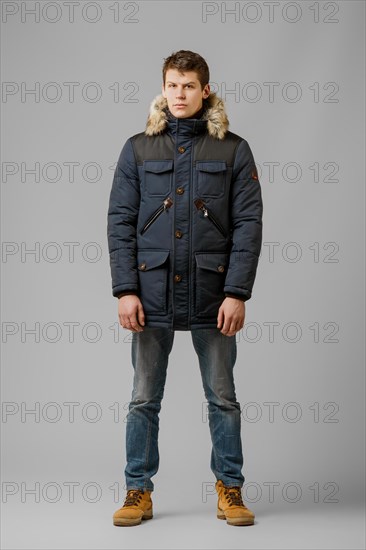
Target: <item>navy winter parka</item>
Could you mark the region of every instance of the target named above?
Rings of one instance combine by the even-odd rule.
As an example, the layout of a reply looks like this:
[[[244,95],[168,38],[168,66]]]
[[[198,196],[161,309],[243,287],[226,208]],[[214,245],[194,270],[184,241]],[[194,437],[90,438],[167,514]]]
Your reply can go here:
[[[165,327],[174,330],[187,330],[217,327],[218,310],[225,296],[233,296],[245,301],[251,298],[262,242],[262,220],[263,208],[261,188],[252,151],[246,140],[228,130],[229,124],[223,100],[211,92],[208,98],[204,99],[200,117],[179,119],[171,115],[164,95],[157,95],[151,103],[145,131],[128,138],[123,147],[115,170],[109,201],[107,230],[113,297],[134,293],[139,296],[145,313],[145,327]]]

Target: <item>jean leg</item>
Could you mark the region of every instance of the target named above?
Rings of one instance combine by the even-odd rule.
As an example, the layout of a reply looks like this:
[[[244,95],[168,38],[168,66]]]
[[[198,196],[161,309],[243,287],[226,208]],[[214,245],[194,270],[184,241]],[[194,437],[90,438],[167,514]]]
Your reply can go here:
[[[152,491],[154,487],[151,477],[157,473],[159,465],[158,434],[159,430],[159,413],[164,392],[169,355],[173,346],[174,333],[171,329],[151,327],[145,327],[142,332],[132,333],[131,355],[134,372],[132,398],[129,404],[129,411],[127,415],[126,434],[126,463],[125,473],[127,490],[139,488]]]
[[[204,391],[208,404],[208,411],[209,425],[212,443],[211,468],[217,480],[221,479],[226,486],[243,486],[245,479],[242,473],[243,459],[241,436],[241,415],[240,404],[236,399],[233,371],[237,356],[236,335],[230,337],[223,335],[218,328],[209,328],[207,329],[193,329],[191,333],[193,344],[198,356]]]

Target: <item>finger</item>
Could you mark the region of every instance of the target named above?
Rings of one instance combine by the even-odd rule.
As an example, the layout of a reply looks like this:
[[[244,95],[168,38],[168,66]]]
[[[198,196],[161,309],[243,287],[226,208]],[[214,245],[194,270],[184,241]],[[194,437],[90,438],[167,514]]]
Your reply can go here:
[[[139,332],[139,330],[135,330],[131,325],[132,324],[129,324],[123,327],[127,330],[129,330],[134,333],[135,333]]]
[[[231,324],[231,321],[229,317],[226,317],[224,323],[224,324],[221,331],[223,334],[227,335],[228,331],[229,332]]]
[[[217,327],[220,328],[224,319],[224,315],[223,310],[220,306],[217,319]]]
[[[145,318],[144,311],[142,305],[139,304],[138,307],[138,321],[140,325],[144,325],[145,323]]]
[[[124,326],[127,324],[128,324],[129,320],[128,316],[126,314],[122,314],[122,312],[119,316],[120,323],[123,327]]]
[[[131,326],[130,324],[129,317],[125,314],[121,314],[119,315],[120,323],[122,327],[123,328],[127,330],[131,330]]]
[[[227,335],[230,336],[234,336],[236,334],[237,330],[237,326],[238,326],[236,321],[232,321],[230,327],[230,328]]]
[[[129,318],[129,320],[131,327],[134,331],[138,332],[142,331],[142,329],[138,323],[137,320],[136,315],[133,315],[135,316]]]
[[[234,317],[233,317],[229,320],[226,332],[226,336],[232,336],[236,333],[237,323],[237,319]]]

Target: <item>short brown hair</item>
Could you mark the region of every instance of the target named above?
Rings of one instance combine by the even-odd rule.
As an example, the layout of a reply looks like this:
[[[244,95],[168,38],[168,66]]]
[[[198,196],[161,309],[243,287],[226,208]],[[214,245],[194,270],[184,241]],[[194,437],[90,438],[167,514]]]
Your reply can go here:
[[[201,85],[201,89],[203,89],[205,85],[209,83],[210,74],[209,73],[209,68],[204,58],[194,52],[187,50],[181,50],[172,53],[169,57],[164,59],[164,63],[162,71],[163,75],[163,82],[165,87],[166,73],[168,69],[176,69],[181,73],[188,71],[196,71],[198,79]]]

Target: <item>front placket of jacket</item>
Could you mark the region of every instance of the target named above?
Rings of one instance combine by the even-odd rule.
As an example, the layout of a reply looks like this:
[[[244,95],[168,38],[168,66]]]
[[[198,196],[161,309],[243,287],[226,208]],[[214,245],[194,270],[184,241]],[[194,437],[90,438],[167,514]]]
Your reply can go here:
[[[189,121],[177,118],[175,132],[175,198],[174,227],[174,247],[175,251],[174,256],[173,276],[174,292],[174,326],[179,327],[185,327],[190,318],[190,268],[191,246],[191,233],[190,206],[193,194],[192,189],[192,164],[194,128],[194,121]]]

